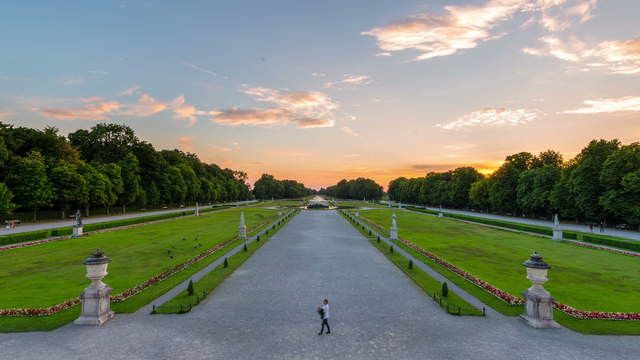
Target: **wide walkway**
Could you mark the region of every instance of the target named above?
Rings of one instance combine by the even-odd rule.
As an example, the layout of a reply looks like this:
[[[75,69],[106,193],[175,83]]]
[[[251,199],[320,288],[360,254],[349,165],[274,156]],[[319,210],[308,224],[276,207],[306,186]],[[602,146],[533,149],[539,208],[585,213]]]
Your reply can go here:
[[[142,212],[121,215],[107,216],[88,218],[82,220],[84,224],[88,224],[126,219],[171,213],[175,213],[192,210],[195,210],[195,207],[187,207],[183,208]],[[75,220],[68,220],[66,221],[55,221],[49,222],[19,225],[14,229],[6,229],[3,225],[0,229],[0,236],[32,231],[36,231],[62,227],[71,226],[75,224]],[[245,205],[256,201],[252,201],[243,201],[220,204],[221,205]],[[204,205],[201,209],[206,207]]]
[[[487,317],[460,317],[448,315],[438,307],[364,238],[334,211],[317,210],[300,213],[228,279],[203,303],[190,313],[182,315],[119,316],[101,328],[81,327],[69,325],[52,332],[16,334],[0,334],[0,359],[314,359],[637,359],[640,348],[638,337],[614,337],[584,336],[565,329],[537,330],[524,325],[519,319],[492,314]],[[320,322],[315,310],[324,296],[330,299],[332,335],[317,336]]]

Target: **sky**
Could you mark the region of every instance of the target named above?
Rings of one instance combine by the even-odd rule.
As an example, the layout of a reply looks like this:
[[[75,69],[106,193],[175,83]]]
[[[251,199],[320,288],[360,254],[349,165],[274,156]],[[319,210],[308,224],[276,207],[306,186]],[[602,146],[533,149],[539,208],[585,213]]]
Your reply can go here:
[[[237,1],[17,1],[0,3],[0,121],[17,126],[56,127],[64,134],[102,122],[126,124],[158,149],[179,149],[197,154],[204,161],[247,172],[252,183],[265,172],[280,178],[295,179],[312,188],[327,187],[344,178],[369,177],[384,185],[398,176],[413,177],[470,165],[488,174],[508,155],[522,151],[537,153],[552,148],[570,159],[593,138],[618,138],[624,143],[639,141],[640,129],[640,3],[636,0],[558,0],[390,1],[386,0],[314,1]]]

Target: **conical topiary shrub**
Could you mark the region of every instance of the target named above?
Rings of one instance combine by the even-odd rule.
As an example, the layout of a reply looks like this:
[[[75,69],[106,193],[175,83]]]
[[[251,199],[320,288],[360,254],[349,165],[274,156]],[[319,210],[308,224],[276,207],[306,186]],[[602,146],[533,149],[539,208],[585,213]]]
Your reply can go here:
[[[256,238],[256,242],[260,242],[260,237],[259,234]]]
[[[244,252],[247,252],[248,248],[247,250],[247,246],[248,245],[244,244],[243,249]]]
[[[224,260],[223,266],[225,267],[223,268],[226,268],[228,267],[228,261],[226,257]]]
[[[413,263],[411,259],[410,258],[408,265],[408,269],[413,269]]]
[[[390,245],[390,253],[393,254],[394,253],[394,249],[392,245]]]
[[[188,284],[187,291],[189,296],[190,296],[194,295],[195,291],[194,289],[194,285],[192,280],[190,280]]]
[[[441,292],[443,297],[447,297],[448,293],[448,287],[447,282],[443,282],[442,287],[442,288]]]

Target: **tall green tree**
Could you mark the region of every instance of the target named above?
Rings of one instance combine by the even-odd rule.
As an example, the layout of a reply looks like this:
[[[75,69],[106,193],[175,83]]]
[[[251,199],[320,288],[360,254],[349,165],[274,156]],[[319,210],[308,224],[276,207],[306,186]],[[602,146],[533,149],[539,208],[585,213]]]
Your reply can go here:
[[[12,191],[14,195],[15,202],[21,206],[29,208],[33,211],[33,220],[37,221],[37,210],[41,207],[50,206],[55,198],[52,186],[47,176],[44,158],[39,152],[33,151],[26,157],[13,157],[10,166],[12,170],[7,177],[7,184]]]
[[[124,158],[119,164],[121,168],[123,187],[123,191],[120,195],[120,199],[119,200],[123,209],[124,214],[126,211],[126,206],[135,202],[141,196],[141,192],[144,191],[141,186],[141,179],[139,173],[139,164],[138,160],[133,153],[127,153]]]
[[[13,197],[13,193],[9,189],[4,183],[0,183],[0,216],[5,216],[10,215],[16,206],[12,201]]]
[[[66,218],[69,206],[73,204],[77,205],[84,204],[88,201],[89,194],[87,186],[87,181],[83,175],[78,172],[78,166],[61,160],[50,172],[49,179],[53,187],[53,192],[55,195],[55,202],[60,205],[62,219]]]

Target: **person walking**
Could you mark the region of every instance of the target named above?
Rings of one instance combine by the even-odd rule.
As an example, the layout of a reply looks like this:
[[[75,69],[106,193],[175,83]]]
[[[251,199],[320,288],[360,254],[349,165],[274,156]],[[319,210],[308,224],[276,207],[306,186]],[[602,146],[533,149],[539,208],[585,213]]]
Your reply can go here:
[[[331,333],[328,321],[329,317],[329,301],[325,298],[323,301],[322,305],[318,308],[318,311],[322,320],[322,323],[321,330],[318,334],[318,335],[322,335],[325,327],[325,325],[327,329],[326,334],[330,334]]]

